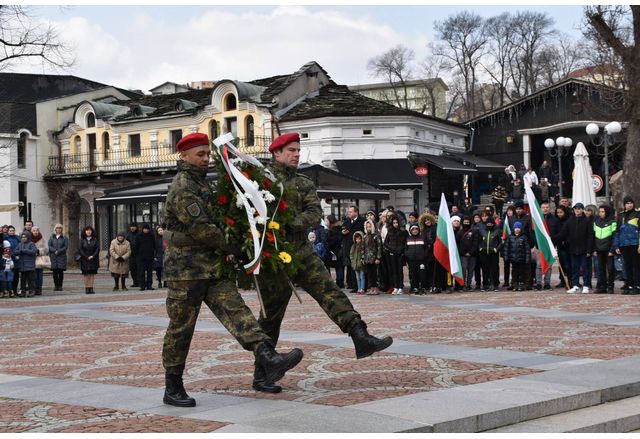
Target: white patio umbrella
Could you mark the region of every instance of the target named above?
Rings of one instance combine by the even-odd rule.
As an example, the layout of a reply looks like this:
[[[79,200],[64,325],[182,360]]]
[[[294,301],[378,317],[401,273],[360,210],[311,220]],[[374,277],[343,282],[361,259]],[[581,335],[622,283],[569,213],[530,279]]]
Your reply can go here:
[[[579,202],[585,205],[596,205],[596,198],[592,182],[592,176],[590,168],[588,152],[582,142],[579,141],[573,154],[574,160],[573,185],[572,200],[573,205]]]

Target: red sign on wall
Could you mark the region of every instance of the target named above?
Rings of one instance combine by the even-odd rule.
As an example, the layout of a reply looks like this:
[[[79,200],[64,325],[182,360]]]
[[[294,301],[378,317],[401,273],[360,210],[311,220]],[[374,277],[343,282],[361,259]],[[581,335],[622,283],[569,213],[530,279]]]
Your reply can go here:
[[[428,170],[427,168],[423,166],[419,166],[414,169],[415,172],[418,177],[423,177],[427,176],[429,171]]]

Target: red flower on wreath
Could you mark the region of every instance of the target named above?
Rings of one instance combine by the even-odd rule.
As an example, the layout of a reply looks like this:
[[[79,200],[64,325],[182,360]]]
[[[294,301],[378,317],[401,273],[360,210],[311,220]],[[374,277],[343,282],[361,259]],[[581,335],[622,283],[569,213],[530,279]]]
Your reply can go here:
[[[244,171],[241,172],[243,176],[244,176],[248,179],[250,179],[250,176],[248,172]]]
[[[222,194],[223,195],[219,195],[217,199],[217,203],[220,205],[225,205],[228,203],[228,199],[226,195]]]
[[[271,187],[272,183],[270,179],[269,178],[265,178],[263,184],[266,189],[269,189]]]
[[[268,241],[272,243],[275,242],[275,237],[273,233],[271,232],[266,232],[266,237]]]
[[[235,223],[235,222],[232,218],[228,217],[225,217],[225,221],[229,226],[233,226]]]
[[[285,200],[281,200],[278,205],[278,211],[281,212],[285,211],[288,207],[289,205],[287,201]]]
[[[263,250],[262,252],[262,256],[266,258],[264,259],[269,259],[272,255],[269,251]]]

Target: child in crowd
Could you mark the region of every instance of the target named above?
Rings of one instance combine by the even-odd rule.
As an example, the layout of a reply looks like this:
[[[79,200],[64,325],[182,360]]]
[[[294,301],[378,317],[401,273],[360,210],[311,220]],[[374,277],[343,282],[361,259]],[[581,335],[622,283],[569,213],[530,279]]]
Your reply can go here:
[[[407,237],[404,255],[409,267],[409,274],[411,293],[418,295],[425,294],[427,286],[426,271],[427,248],[424,239],[420,233],[420,228],[418,224],[414,224],[410,226],[410,235]]]
[[[524,291],[525,275],[525,270],[526,264],[530,264],[531,258],[531,249],[527,235],[522,233],[522,224],[519,220],[514,223],[514,229],[513,234],[508,237],[506,255],[512,267],[512,291]]]
[[[3,255],[0,262],[0,295],[5,298],[14,298],[13,288],[12,290],[14,264],[12,258],[11,246],[10,241],[4,240],[3,245]]]
[[[326,249],[323,242],[317,240],[315,232],[309,232],[308,235],[308,239],[311,243],[315,252],[323,261],[326,257]]]
[[[350,250],[350,260],[351,266],[356,275],[357,287],[357,294],[365,294],[365,277],[364,250],[363,233],[360,231],[356,231],[353,236],[353,244]]]
[[[27,231],[23,231],[20,237],[21,240],[16,249],[17,267],[20,273],[20,283],[21,281],[19,297],[31,297],[35,295],[35,261],[38,250],[36,246],[31,239],[31,233]]]
[[[367,220],[365,223],[364,248],[364,260],[366,275],[367,295],[379,295],[378,282],[378,271],[382,258],[382,240],[380,236],[377,232],[377,228],[375,224],[372,220]]]

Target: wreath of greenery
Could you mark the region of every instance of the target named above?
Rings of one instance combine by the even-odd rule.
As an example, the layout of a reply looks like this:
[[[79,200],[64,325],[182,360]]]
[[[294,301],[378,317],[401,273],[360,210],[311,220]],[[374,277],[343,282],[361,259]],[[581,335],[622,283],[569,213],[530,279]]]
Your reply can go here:
[[[260,259],[260,279],[267,277],[275,282],[282,282],[280,274],[285,274],[291,279],[304,268],[294,256],[295,252],[294,244],[286,240],[286,225],[294,219],[295,213],[281,193],[282,185],[268,177],[265,168],[256,166],[239,158],[235,158],[230,161],[249,179],[263,197],[267,207],[267,218],[261,218],[254,212],[261,240],[263,244]],[[214,166],[219,176],[215,188],[213,209],[217,224],[222,230],[229,245],[240,250],[245,257],[245,263],[253,259],[254,251],[254,244],[246,211],[242,198],[248,196],[238,194],[218,153],[213,153]],[[230,264],[224,264],[223,275],[237,276],[239,287],[248,288],[253,285],[252,276],[242,266],[236,267]],[[265,233],[264,240],[261,233]]]

